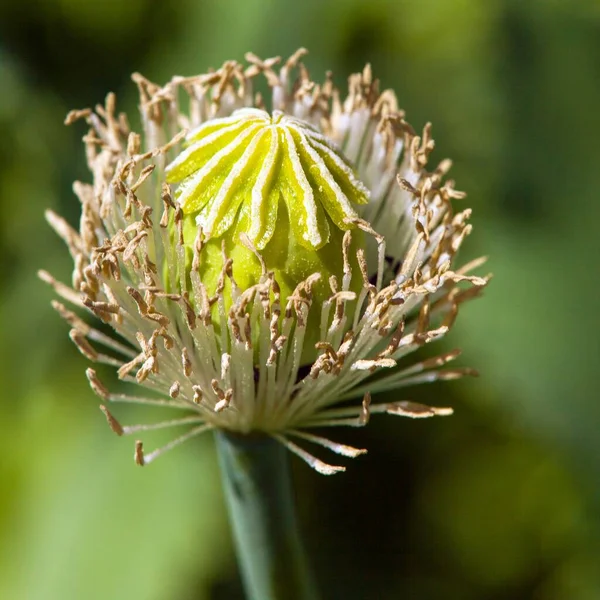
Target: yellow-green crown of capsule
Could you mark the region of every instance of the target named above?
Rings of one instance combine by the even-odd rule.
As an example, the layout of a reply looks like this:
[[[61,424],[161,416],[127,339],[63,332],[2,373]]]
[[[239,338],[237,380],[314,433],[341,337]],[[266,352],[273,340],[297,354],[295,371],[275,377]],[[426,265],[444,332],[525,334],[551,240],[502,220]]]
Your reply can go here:
[[[208,121],[187,135],[187,148],[166,168],[169,183],[180,182],[177,199],[185,215],[193,215],[207,238],[220,237],[235,224],[237,233],[245,232],[258,250],[263,250],[274,235],[282,200],[287,211],[292,234],[300,246],[317,251],[330,241],[332,224],[342,230],[350,229],[357,216],[352,204],[365,204],[370,193],[355,176],[350,165],[327,138],[309,124],[278,111],[270,114],[262,110],[249,108],[235,111],[230,117]]]

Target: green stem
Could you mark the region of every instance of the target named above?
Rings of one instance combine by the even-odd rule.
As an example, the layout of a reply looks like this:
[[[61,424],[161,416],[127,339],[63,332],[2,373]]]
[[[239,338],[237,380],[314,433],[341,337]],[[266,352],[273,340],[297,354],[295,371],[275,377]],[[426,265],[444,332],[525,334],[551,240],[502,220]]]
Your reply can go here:
[[[296,523],[291,482],[286,451],[283,446],[270,437],[261,435],[243,436],[217,430],[216,438],[225,494],[228,506],[238,558],[247,595],[250,600],[313,600],[317,597],[309,574]]]

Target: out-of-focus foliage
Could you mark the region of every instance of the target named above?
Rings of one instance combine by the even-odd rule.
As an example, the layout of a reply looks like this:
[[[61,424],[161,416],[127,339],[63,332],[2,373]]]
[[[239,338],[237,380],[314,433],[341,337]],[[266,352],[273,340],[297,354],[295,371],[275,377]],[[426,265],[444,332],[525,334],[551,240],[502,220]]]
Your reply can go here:
[[[458,188],[468,190],[475,228],[464,257],[488,254],[495,277],[484,298],[466,307],[447,343],[465,348],[462,362],[480,369],[482,378],[409,391],[412,399],[456,406],[454,418],[425,422],[375,419],[368,429],[339,434],[371,451],[336,479],[321,478],[300,464],[295,470],[300,510],[308,545],[326,598],[354,598],[594,600],[600,596],[600,453],[598,385],[599,327],[600,190],[596,172],[600,159],[600,4],[595,0],[532,0],[320,1],[245,0],[157,2],[6,1],[0,7],[0,379],[0,597],[20,600],[241,598],[210,437],[181,449],[143,470],[132,465],[130,443],[111,436],[84,378],[85,361],[68,342],[65,328],[48,305],[52,294],[34,277],[40,266],[68,280],[69,256],[42,220],[48,206],[77,222],[79,206],[69,187],[73,179],[88,179],[79,140],[83,129],[64,129],[61,122],[68,109],[101,102],[107,90],[118,91],[122,107],[135,111],[135,89],[127,77],[135,69],[160,82],[174,73],[193,74],[251,50],[262,56],[286,55],[302,44],[312,51],[306,62],[314,75],[332,68],[337,83],[370,60],[384,87],[394,87],[412,125],[433,121],[439,157],[452,156]]]

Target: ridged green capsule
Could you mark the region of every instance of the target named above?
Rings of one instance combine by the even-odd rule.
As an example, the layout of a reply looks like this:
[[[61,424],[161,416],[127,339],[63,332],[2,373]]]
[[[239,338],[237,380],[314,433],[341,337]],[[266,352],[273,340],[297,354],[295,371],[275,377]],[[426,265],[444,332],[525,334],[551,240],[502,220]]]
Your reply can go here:
[[[186,269],[190,269],[193,244],[200,225],[205,239],[199,270],[200,278],[210,293],[215,289],[223,267],[223,241],[227,257],[233,258],[233,277],[242,290],[259,282],[263,270],[261,258],[268,271],[273,271],[281,290],[282,306],[299,283],[318,272],[321,277],[313,289],[313,302],[320,306],[332,294],[330,279],[333,275],[341,282],[344,270],[342,242],[345,231],[354,229],[349,254],[355,264],[356,250],[364,244],[364,235],[355,225],[358,216],[353,206],[368,203],[369,192],[354,173],[353,168],[337,147],[314,127],[303,121],[274,110],[272,115],[262,110],[249,108],[235,111],[231,116],[206,122],[187,135],[185,148],[167,168],[167,182],[177,185],[175,197],[184,214],[183,238],[188,252]],[[308,357],[313,355],[311,349],[319,338],[320,310],[311,310],[306,332]],[[359,268],[354,268],[349,290],[359,291],[363,284]],[[244,233],[250,241],[250,245],[240,242]]]

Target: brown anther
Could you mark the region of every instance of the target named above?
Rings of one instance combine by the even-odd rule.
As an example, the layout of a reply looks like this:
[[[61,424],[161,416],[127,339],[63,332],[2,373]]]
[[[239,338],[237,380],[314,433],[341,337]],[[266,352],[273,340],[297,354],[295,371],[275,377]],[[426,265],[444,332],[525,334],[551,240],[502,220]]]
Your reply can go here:
[[[155,168],[155,165],[148,165],[143,168],[136,182],[130,188],[132,192],[136,192],[148,178],[151,175]]]
[[[370,392],[366,392],[363,398],[361,412],[359,416],[358,421],[359,426],[363,426],[367,425],[370,419],[370,412],[371,396]]]
[[[368,264],[366,259],[364,250],[361,247],[357,252],[357,260],[363,281],[363,285],[368,291],[371,298],[375,295],[376,291],[376,287],[371,283],[368,271]]]
[[[184,129],[179,132],[168,142],[159,148],[155,150],[155,153],[165,155],[172,149],[176,146],[185,138],[188,133],[187,129]]]
[[[105,400],[108,400],[110,396],[110,392],[99,379],[97,375],[95,370],[88,368],[86,371],[86,375],[88,379],[90,386],[96,395]]]
[[[118,314],[120,311],[120,306],[116,304],[98,301],[93,301],[87,297],[83,297],[83,304],[103,320],[106,320],[106,315]]]
[[[136,254],[137,249],[140,242],[143,237],[145,237],[149,234],[146,232],[142,232],[135,236],[128,244],[123,253],[122,258],[124,262],[130,262],[134,269],[139,269],[140,265],[139,257]]]
[[[196,236],[194,240],[193,247],[193,252],[192,271],[199,272],[201,261],[200,257],[202,249],[204,245],[204,236],[202,227],[198,224]]]
[[[141,216],[141,220],[146,228],[151,229],[153,225],[151,218],[151,213],[152,215],[153,209],[149,206],[145,206],[140,210]]]
[[[88,265],[82,268],[84,261],[80,261],[78,257],[75,262],[75,271],[79,274],[80,284],[79,289],[91,297],[95,297],[100,289],[99,281],[97,275],[101,275],[108,276],[108,269],[104,269],[104,261],[98,270],[96,264],[92,265]],[[85,281],[81,280],[81,272]]]
[[[419,196],[419,193],[417,189],[413,187],[413,185],[405,179],[400,177],[398,174],[397,179],[398,183],[400,187],[414,196],[417,197]]]
[[[377,359],[367,359],[359,360],[355,361],[352,365],[352,370],[367,370],[371,372],[375,372],[379,368],[392,368],[396,366],[396,361],[390,358],[381,358]]]
[[[466,376],[479,377],[479,373],[476,369],[465,367],[463,368],[449,369],[444,371],[440,371],[436,372],[437,380],[442,381],[449,381],[459,379]]]
[[[181,296],[181,302],[183,305],[183,312],[190,330],[194,330],[196,326],[196,315],[190,301],[188,292],[184,291]]]
[[[352,238],[351,230],[350,232],[349,230],[345,232],[342,243],[343,266],[344,280],[344,284],[346,279],[350,277],[352,271],[350,263],[349,254]]]
[[[69,336],[80,352],[87,358],[92,361],[96,361],[98,357],[98,353],[89,343],[81,332],[76,329],[70,329]]]
[[[123,215],[126,219],[130,219],[132,215],[132,211],[135,204],[136,197],[131,190],[127,189],[125,194],[126,198],[126,205],[123,211]]]
[[[233,396],[233,390],[229,389],[224,393],[224,397],[215,404],[214,411],[216,413],[222,412],[225,409],[229,407],[231,400]]]
[[[393,353],[397,350],[403,335],[405,324],[403,319],[398,324],[394,333],[387,347],[383,350],[377,354],[376,358],[386,358],[391,357]]]
[[[179,396],[180,392],[180,385],[178,381],[174,381],[176,382],[173,382],[169,389],[169,394],[171,398],[175,399]]]
[[[130,361],[124,364],[118,369],[117,374],[120,379],[124,379],[134,368],[145,360],[145,356],[144,353],[140,353],[140,354]]]
[[[223,353],[221,356],[221,380],[225,380],[228,376],[231,363],[231,355],[227,353]]]
[[[169,318],[165,315],[157,311],[153,307],[149,307],[148,313],[145,316],[146,318],[159,324],[163,328],[167,328],[170,324]]]
[[[120,424],[116,419],[104,405],[100,405],[100,409],[106,417],[108,424],[112,431],[118,435],[118,436],[122,436],[124,432],[123,428]]]
[[[140,152],[141,146],[141,137],[138,133],[131,132],[128,137],[127,144],[127,154],[131,157]]]
[[[184,246],[183,223],[183,212],[180,206],[177,204],[175,211],[175,216],[174,218],[178,236],[177,241],[178,246]]]
[[[181,354],[181,358],[183,371],[185,376],[188,377],[192,374],[192,365],[189,356],[188,351],[186,347],[183,347]]]
[[[269,325],[270,337],[271,343],[279,337],[279,311],[276,311],[272,314]]]
[[[263,61],[259,57],[249,51],[244,57],[252,65],[245,70],[244,75],[248,78],[254,77],[260,73],[263,73],[267,81],[268,85],[272,87],[280,84],[279,80],[272,68],[274,66],[282,59],[279,57],[270,58]]]
[[[131,295],[135,302],[138,308],[140,315],[144,317],[148,314],[148,306],[142,296],[138,290],[130,286],[127,287],[127,292]]]
[[[169,218],[169,209],[175,210],[175,205],[172,198],[170,189],[167,183],[163,183],[161,193],[161,200],[163,201],[164,207],[163,213],[160,222],[160,226],[164,228],[167,227]]]
[[[288,338],[283,335],[281,335],[276,338],[271,340],[271,345],[269,355],[267,361],[267,365],[269,366],[275,363],[277,355],[281,351],[285,344]]]
[[[327,373],[331,372],[333,368],[332,363],[331,356],[326,353],[318,356],[316,360],[313,364],[310,371],[309,376],[313,379],[317,379],[321,372]]]
[[[245,321],[244,326],[245,345],[247,349],[252,348],[252,335],[251,320],[249,315],[243,320]]]
[[[123,181],[124,177],[119,173],[116,177],[111,180],[111,184],[116,194],[126,197],[127,195],[127,189]]]
[[[212,379],[211,382],[211,386],[214,392],[220,400],[224,399],[225,395],[223,391],[219,386],[219,383],[217,379]]]
[[[131,130],[127,117],[126,113],[121,112],[118,116],[118,127],[120,131],[122,136],[124,137],[128,136]]]
[[[321,341],[315,344],[315,349],[323,350],[325,354],[333,360],[336,361],[338,360],[338,356],[332,345],[329,342]]]
[[[289,70],[297,66],[302,57],[306,56],[308,54],[308,50],[302,46],[294,52],[287,60],[284,67],[285,69]]]
[[[173,338],[167,333],[166,329],[162,328],[160,328],[160,329],[156,331],[157,336],[160,336],[163,340],[164,345],[165,349],[169,350],[173,348],[175,343]]]
[[[426,418],[438,415],[443,416],[451,415],[454,411],[450,408],[445,408],[433,407],[410,401],[401,401],[388,404],[386,407],[386,413],[389,414],[409,417],[414,418]]]
[[[353,330],[348,330],[344,336],[342,343],[337,351],[338,356],[341,360],[342,364],[345,358],[349,353],[351,349],[355,338]]]
[[[201,387],[197,385],[193,385],[192,387],[193,393],[193,402],[197,404],[201,404],[203,397],[203,393]]]
[[[141,368],[137,371],[136,376],[136,381],[139,383],[143,383],[148,377],[152,373],[158,373],[158,363],[155,356],[149,356],[143,363]]]
[[[139,466],[144,466],[145,464],[144,454],[143,449],[143,444],[141,440],[137,440],[135,444],[134,459],[135,463]]]
[[[211,306],[217,301],[218,297],[209,298],[207,291],[204,285],[200,282],[199,286],[200,296],[200,308],[198,316],[202,321],[203,325],[207,327],[211,325],[212,323]]]
[[[88,108],[84,109],[78,109],[69,111],[63,123],[68,126],[81,119],[85,119],[88,120],[92,113],[91,109]]]

